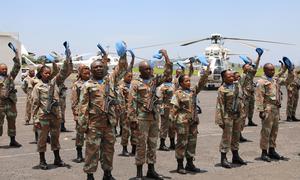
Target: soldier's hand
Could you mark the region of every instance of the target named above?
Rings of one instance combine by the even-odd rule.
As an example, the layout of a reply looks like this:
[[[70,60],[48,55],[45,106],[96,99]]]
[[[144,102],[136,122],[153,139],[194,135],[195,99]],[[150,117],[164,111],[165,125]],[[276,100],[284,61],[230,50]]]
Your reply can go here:
[[[35,128],[40,129],[41,129],[41,125],[40,122],[38,122],[34,124]]]
[[[261,119],[265,119],[266,115],[265,112],[259,112],[259,116]]]
[[[138,122],[137,121],[133,121],[130,123],[130,127],[133,129],[137,129],[138,127]]]

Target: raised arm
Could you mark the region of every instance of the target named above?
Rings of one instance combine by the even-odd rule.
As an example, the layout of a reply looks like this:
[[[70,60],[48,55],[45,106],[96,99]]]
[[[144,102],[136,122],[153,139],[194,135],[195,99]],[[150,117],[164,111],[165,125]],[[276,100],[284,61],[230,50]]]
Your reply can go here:
[[[15,57],[13,58],[14,64],[12,69],[10,73],[10,75],[12,78],[14,80],[19,72],[21,68],[21,65],[18,51],[16,49]]]
[[[73,68],[73,64],[71,58],[72,57],[67,57],[63,64],[62,68],[60,69],[59,73],[55,78],[56,82],[58,86],[62,84],[63,84],[63,83],[71,73]]]
[[[196,92],[194,93],[198,94],[205,85],[207,83],[208,77],[210,73],[210,63],[209,63],[205,72],[201,77],[198,82],[197,86],[196,87]]]
[[[168,77],[172,76],[173,66],[173,65],[169,58],[166,50],[162,49],[161,51],[160,49],[160,52],[164,58],[165,60],[165,69],[163,75],[164,76],[159,76],[155,77],[158,78],[157,83],[158,81],[157,86],[158,86],[165,82],[165,81]]]
[[[52,64],[52,72],[50,78],[51,81],[59,72],[59,68],[57,64],[55,64],[57,63],[53,61]]]

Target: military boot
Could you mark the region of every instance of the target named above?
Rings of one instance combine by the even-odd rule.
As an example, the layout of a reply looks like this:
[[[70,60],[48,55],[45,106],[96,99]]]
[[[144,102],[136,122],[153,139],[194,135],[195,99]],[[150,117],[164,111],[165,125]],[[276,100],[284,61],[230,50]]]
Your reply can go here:
[[[59,150],[55,150],[53,151],[54,155],[54,158],[55,156],[54,161],[54,165],[58,166],[59,167],[64,167],[66,165],[64,161],[62,161],[60,155]]]
[[[77,146],[76,149],[77,153],[77,157],[74,161],[74,162],[79,163],[83,162],[84,161],[82,153],[82,147],[81,146]]]
[[[231,164],[228,162],[226,155],[226,153],[221,153],[221,166],[225,168],[231,168]]]
[[[234,164],[247,165],[247,164],[239,155],[238,151],[237,150],[233,150],[235,151],[232,151],[232,156],[233,154],[232,159],[232,163]]]
[[[147,175],[146,177],[158,180],[163,180],[163,177],[156,172],[154,166],[154,164],[148,164],[148,168]]]
[[[267,150],[262,150],[261,156],[261,160],[268,162],[271,162],[271,160],[267,153]]]
[[[136,145],[132,145],[132,150],[130,154],[131,156],[135,156],[136,152]]]
[[[177,159],[177,173],[182,174],[186,174],[186,171],[183,166],[183,159]]]
[[[298,119],[294,116],[292,116],[292,121],[297,121],[295,122],[300,121],[300,119]]]
[[[35,142],[33,143],[37,144],[38,140],[38,132],[36,131],[34,132],[35,136]]]
[[[135,180],[142,180],[143,178],[143,165],[137,165],[137,177],[136,175]]]
[[[61,127],[60,131],[63,132],[67,132],[67,130],[65,126],[65,123],[63,122],[61,123]]]
[[[103,180],[114,180],[116,179],[112,176],[111,171],[112,170],[105,170],[104,173]]]
[[[165,140],[166,139],[162,138],[160,140],[160,145],[159,150],[164,151],[169,151],[169,149],[165,144]]]
[[[129,155],[129,153],[127,149],[127,146],[123,146],[123,149],[121,155],[124,156],[128,157]]]
[[[291,122],[293,121],[292,117],[288,116],[287,117],[286,121]]]
[[[240,133],[240,137],[239,142],[241,143],[249,141],[241,135],[243,134],[241,133]]]
[[[94,180],[94,177],[92,173],[87,173],[87,180]]]
[[[193,162],[194,159],[192,158],[187,158],[187,162],[185,168],[186,172],[187,171],[198,173],[202,171],[194,165]]]
[[[248,126],[256,126],[258,125],[254,123],[252,119],[253,118],[248,118]]]
[[[169,149],[171,150],[175,150],[175,146],[176,148],[175,143],[175,138],[170,138],[170,145]]]
[[[15,136],[10,136],[10,140],[11,138],[9,146],[12,147],[14,147],[18,148],[22,146],[22,145],[18,143],[15,139]]]
[[[277,160],[280,160],[281,158],[281,156],[276,152],[274,147],[270,147],[269,150],[268,154],[269,158]]]
[[[43,170],[47,170],[48,168],[48,166],[45,159],[45,152],[39,152],[40,159],[39,168]]]

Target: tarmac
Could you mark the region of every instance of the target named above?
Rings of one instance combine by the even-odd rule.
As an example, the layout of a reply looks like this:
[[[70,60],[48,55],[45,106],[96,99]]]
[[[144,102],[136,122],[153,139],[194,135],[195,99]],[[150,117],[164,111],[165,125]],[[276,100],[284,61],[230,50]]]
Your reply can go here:
[[[157,163],[154,165],[158,173],[163,175],[165,179],[182,180],[189,180],[204,179],[213,180],[217,179],[246,180],[300,180],[300,154],[300,122],[289,122],[285,121],[286,95],[285,89],[283,87],[283,101],[281,111],[281,118],[279,131],[277,141],[277,151],[287,158],[283,161],[273,161],[269,163],[259,160],[261,151],[259,147],[259,142],[261,126],[261,122],[256,111],[254,115],[254,122],[259,125],[256,127],[245,127],[243,134],[250,142],[240,143],[240,156],[249,163],[245,166],[236,166],[231,169],[225,169],[220,166],[220,154],[218,150],[222,131],[214,122],[217,91],[201,91],[198,97],[203,113],[199,115],[200,121],[198,128],[199,132],[197,142],[196,156],[194,162],[204,173],[180,175],[176,173],[177,164],[174,151],[165,152],[163,151],[157,151]],[[72,161],[76,156],[75,143],[75,123],[71,112],[70,101],[70,79],[65,83],[69,87],[68,91],[66,117],[66,127],[70,132],[60,134],[61,154],[61,158],[69,165],[66,167],[56,167],[52,164],[54,158],[48,143],[47,147],[46,158],[50,167],[49,170],[41,170],[38,168],[39,158],[36,145],[32,143],[34,139],[33,125],[24,126],[26,96],[18,86],[18,100],[17,107],[18,111],[17,124],[17,134],[16,138],[23,146],[20,148],[9,148],[9,138],[6,133],[7,129],[7,122],[5,119],[3,135],[0,139],[0,180],[81,180],[86,179],[86,174],[82,171],[83,163],[78,164]],[[118,156],[121,152],[120,138],[118,138],[115,147],[113,176],[117,179],[126,180],[135,177],[136,173],[135,158]],[[102,179],[103,173],[100,164],[97,171],[94,175],[96,179]],[[300,119],[300,112],[298,107],[296,116]],[[146,174],[148,166],[144,165],[144,176]],[[228,158],[231,162],[231,153],[229,153]],[[169,145],[169,139],[165,142]],[[130,144],[127,149],[131,150]]]

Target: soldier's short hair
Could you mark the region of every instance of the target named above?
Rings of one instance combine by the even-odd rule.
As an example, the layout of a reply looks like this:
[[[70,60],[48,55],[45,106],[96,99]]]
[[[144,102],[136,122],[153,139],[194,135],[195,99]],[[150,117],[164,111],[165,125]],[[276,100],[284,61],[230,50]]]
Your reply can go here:
[[[42,78],[41,73],[45,70],[43,69],[47,69],[47,68],[51,70],[51,68],[50,67],[46,65],[42,65],[36,75],[37,78],[40,79]]]
[[[268,66],[273,65],[271,66],[275,66],[271,63],[266,63],[263,67],[264,72],[265,71],[267,67]]]

